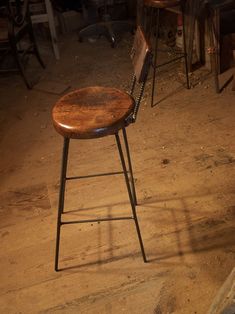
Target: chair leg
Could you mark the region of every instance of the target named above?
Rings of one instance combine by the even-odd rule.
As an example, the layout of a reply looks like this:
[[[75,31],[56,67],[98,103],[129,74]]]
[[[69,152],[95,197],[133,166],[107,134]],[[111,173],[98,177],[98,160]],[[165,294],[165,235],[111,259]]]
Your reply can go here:
[[[108,39],[111,43],[111,47],[114,48],[115,48],[116,44],[116,37],[113,30],[111,22],[107,21],[105,24],[107,30],[108,38]]]
[[[218,58],[217,39],[217,35],[215,32],[214,26],[214,22],[213,17],[211,11],[210,14],[208,18],[208,23],[207,23],[209,31],[209,36],[210,44],[212,51],[210,51],[211,60],[212,70],[214,73],[214,77],[215,87],[216,93],[220,93],[219,79],[218,62]],[[218,14],[217,12],[214,14]]]
[[[28,27],[29,32],[29,36],[31,41],[33,45],[33,49],[38,61],[42,67],[43,68],[45,68],[45,65],[40,55],[37,44],[35,38],[33,31],[33,28],[31,22],[28,23],[30,23]]]
[[[125,146],[128,163],[128,165],[130,176],[130,178],[132,190],[132,194],[133,200],[135,205],[137,205],[137,201],[135,185],[134,181],[132,165],[131,161],[130,154],[129,146],[127,137],[126,130],[124,127],[122,130],[123,131],[123,135]]]
[[[32,85],[28,80],[25,73],[24,67],[20,59],[19,53],[18,50],[16,43],[14,39],[10,39],[10,45],[15,59],[18,66],[20,72],[26,85],[28,89],[32,89]]]
[[[156,30],[153,30],[154,24],[155,13],[156,13],[154,8],[150,7],[152,8],[149,8],[149,12],[150,16],[148,28],[149,28],[147,33],[149,34],[149,40],[151,40],[152,33],[152,31],[154,36],[154,31]]]
[[[157,57],[158,42],[159,24],[159,9],[157,9],[156,25],[155,38],[154,58],[153,67],[153,75],[152,86],[151,103],[151,107],[155,106],[154,105],[154,97],[155,87],[156,75]]]
[[[61,221],[61,216],[63,212],[64,208],[64,201],[65,189],[66,181],[67,163],[68,159],[69,143],[70,140],[68,138],[64,138],[64,144],[62,158],[61,176],[60,181],[60,187],[59,200],[58,209],[57,228],[56,244],[55,261],[55,271],[58,271],[59,249],[60,241]]]
[[[137,216],[136,211],[135,205],[131,191],[130,183],[128,177],[127,169],[126,166],[122,149],[120,139],[118,134],[119,133],[115,134],[117,145],[124,174],[126,184],[130,202],[132,210],[133,216],[133,220],[134,218],[137,233],[139,241],[142,254],[144,262],[148,262],[147,261],[144,248],[140,230]]]
[[[189,77],[188,70],[188,59],[186,45],[186,40],[185,23],[185,17],[183,4],[181,9],[182,13],[182,18],[183,34],[183,51],[184,55],[185,69],[186,79],[186,83],[187,89],[190,89]]]
[[[48,17],[48,22],[51,36],[53,48],[56,60],[58,60],[60,59],[60,55],[59,51],[57,35],[55,25],[54,17],[53,12],[52,5],[50,0],[46,0],[45,2],[47,15]]]

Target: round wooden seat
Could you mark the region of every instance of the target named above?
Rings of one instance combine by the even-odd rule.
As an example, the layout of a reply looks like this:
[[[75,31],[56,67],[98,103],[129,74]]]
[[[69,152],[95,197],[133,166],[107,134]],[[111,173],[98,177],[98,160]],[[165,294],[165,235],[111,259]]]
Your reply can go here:
[[[161,9],[173,7],[179,5],[181,2],[181,0],[144,0],[144,5],[147,6]]]
[[[130,95],[118,89],[105,87],[89,87],[76,90],[63,96],[55,105],[52,112],[53,124],[58,133],[67,138],[82,139],[96,138],[117,133],[118,130],[125,127],[126,123],[125,119],[133,112],[135,101]]]

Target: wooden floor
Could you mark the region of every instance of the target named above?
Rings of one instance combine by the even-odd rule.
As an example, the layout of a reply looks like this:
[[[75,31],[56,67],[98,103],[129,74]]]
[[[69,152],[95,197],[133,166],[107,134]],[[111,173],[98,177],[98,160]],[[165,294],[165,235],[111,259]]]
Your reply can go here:
[[[147,89],[137,122],[128,128],[128,133],[134,168],[138,201],[138,215],[147,256],[149,263],[143,262],[133,221],[109,222],[83,225],[63,226],[61,243],[60,266],[63,270],[58,273],[54,272],[54,258],[58,192],[62,139],[53,129],[51,121],[51,108],[60,95],[35,89],[31,91],[26,90],[19,76],[0,78],[1,110],[1,183],[0,228],[1,247],[0,254],[0,313],[102,313],[165,314],[169,313],[202,314],[207,312],[218,290],[235,265],[235,141],[235,98],[230,86],[220,95],[216,95],[213,88],[213,80],[202,71],[191,78],[198,83],[195,87],[188,91],[175,81],[175,71],[166,74],[162,73],[159,82],[159,97],[170,92],[169,87],[173,89],[172,94],[157,106],[150,109],[150,80],[147,85]],[[125,37],[115,50],[103,38],[94,43],[78,43],[75,35],[61,40],[61,61],[56,63],[45,48],[44,55],[47,61],[47,68],[41,75],[48,83],[48,91],[53,80],[74,88],[89,85],[110,85],[124,88],[130,72],[128,54],[131,38]],[[123,176],[117,176],[69,182],[67,190],[65,218],[90,218],[108,216],[127,215],[131,212]],[[118,171],[121,167],[114,138],[108,137],[103,139],[72,141],[69,164],[69,175],[84,175],[106,171]]]

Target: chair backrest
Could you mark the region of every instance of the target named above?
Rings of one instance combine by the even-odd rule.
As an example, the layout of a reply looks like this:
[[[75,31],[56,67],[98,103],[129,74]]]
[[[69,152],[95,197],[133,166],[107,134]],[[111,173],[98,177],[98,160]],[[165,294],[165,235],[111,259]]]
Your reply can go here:
[[[152,56],[150,46],[140,26],[138,26],[134,39],[134,41],[131,52],[131,57],[133,65],[134,70],[134,74],[138,82],[141,83],[145,80],[148,74],[148,72]]]
[[[8,17],[11,22],[12,22],[14,26],[22,26],[27,18],[29,17],[29,0],[22,0],[24,1],[18,0],[7,0]]]
[[[131,52],[131,56],[134,72],[131,87],[130,94],[133,95],[135,91],[137,84],[139,88],[136,98],[135,96],[135,106],[133,114],[131,118],[133,123],[135,122],[139,108],[148,74],[152,59],[152,54],[150,46],[146,37],[140,26],[138,26],[135,34],[134,41]]]

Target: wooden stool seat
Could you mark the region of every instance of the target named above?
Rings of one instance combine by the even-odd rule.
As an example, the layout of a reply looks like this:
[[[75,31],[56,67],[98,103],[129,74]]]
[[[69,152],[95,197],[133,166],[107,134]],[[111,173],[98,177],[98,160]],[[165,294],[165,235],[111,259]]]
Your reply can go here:
[[[158,8],[161,9],[173,7],[179,5],[181,2],[181,0],[144,0],[144,5],[150,7]]]
[[[126,119],[133,111],[135,104],[134,99],[129,95],[123,91],[113,88],[103,87],[99,87],[89,87],[76,90],[62,97],[55,105],[52,112],[52,117],[54,126],[58,133],[59,133],[66,138],[81,139],[85,139],[102,137],[107,135],[116,134],[121,129],[126,126]]]

